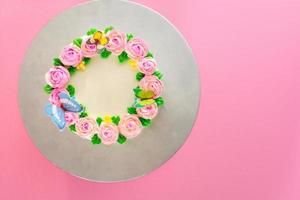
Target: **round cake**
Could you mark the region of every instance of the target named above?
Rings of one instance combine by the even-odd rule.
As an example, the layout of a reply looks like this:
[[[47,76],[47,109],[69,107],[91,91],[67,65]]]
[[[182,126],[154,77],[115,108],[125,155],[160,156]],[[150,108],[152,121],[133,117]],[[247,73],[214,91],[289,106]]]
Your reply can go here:
[[[103,144],[107,145],[114,144],[123,144],[128,139],[134,138],[140,134],[144,127],[149,127],[153,119],[157,116],[159,109],[164,103],[162,96],[163,89],[162,74],[158,69],[157,63],[153,55],[149,50],[146,42],[139,38],[129,34],[117,30],[110,26],[101,31],[94,28],[89,29],[86,34],[81,37],[74,39],[72,43],[64,46],[58,57],[53,59],[53,65],[45,75],[46,84],[44,88],[45,92],[49,95],[49,101],[45,107],[46,113],[59,130],[64,130],[67,126],[71,132],[84,139],[90,140],[92,144]],[[83,73],[91,60],[97,56],[103,59],[117,59],[119,63],[128,63],[131,69],[135,71],[136,87],[132,90],[134,97],[131,104],[124,108],[127,114],[109,115],[105,113],[99,113],[99,116],[94,117],[89,115],[89,108],[85,106],[85,102],[79,102],[76,97],[75,88],[70,82],[71,78],[78,73]]]

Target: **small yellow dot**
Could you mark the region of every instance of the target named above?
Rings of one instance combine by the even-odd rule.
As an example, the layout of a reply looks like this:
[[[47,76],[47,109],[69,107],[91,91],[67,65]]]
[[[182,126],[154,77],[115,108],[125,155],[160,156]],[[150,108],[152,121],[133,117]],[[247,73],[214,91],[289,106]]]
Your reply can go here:
[[[86,68],[84,61],[80,62],[76,67],[76,69],[81,70],[85,70]]]
[[[103,121],[106,123],[111,123],[112,121],[111,117],[107,115],[105,117],[104,115]]]
[[[131,67],[131,69],[136,70],[138,65],[137,61],[130,59],[128,62]]]

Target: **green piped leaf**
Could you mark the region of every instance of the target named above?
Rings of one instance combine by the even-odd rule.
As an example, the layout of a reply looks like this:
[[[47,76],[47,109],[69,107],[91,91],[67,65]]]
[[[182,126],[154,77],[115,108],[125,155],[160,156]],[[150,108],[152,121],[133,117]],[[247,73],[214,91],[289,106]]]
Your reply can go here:
[[[73,124],[69,126],[69,128],[72,132],[76,132],[76,128],[75,124]]]
[[[92,144],[97,145],[95,144],[100,144],[101,143],[101,139],[99,138],[97,134],[94,134],[91,140]]]
[[[126,52],[124,50],[118,57],[119,62],[122,63],[127,60],[129,59],[129,58]]]
[[[128,107],[127,110],[128,113],[131,114],[137,114],[136,109],[135,107]]]
[[[98,125],[99,126],[100,126],[103,120],[101,117],[97,117],[96,121]]]
[[[139,119],[141,122],[143,126],[147,127],[151,125],[151,120],[149,119],[145,119],[140,117]]]
[[[78,38],[73,40],[73,44],[79,47],[80,48],[81,47],[82,39],[83,38]]]
[[[161,97],[157,97],[159,98],[154,99],[158,106],[162,106],[164,103],[164,99]]]
[[[85,111],[84,111],[80,113],[79,117],[82,118],[89,116],[87,115],[89,114]]]
[[[114,28],[111,26],[107,27],[106,27],[104,31],[105,34],[112,30]]]
[[[150,58],[153,58],[153,55],[149,50],[146,56],[146,57]]]
[[[155,76],[159,79],[162,79],[163,75],[160,71],[156,71],[152,74]]]
[[[79,117],[82,118],[89,116],[88,115],[86,108],[86,107],[81,104],[81,105],[83,108],[82,112],[79,114]]]
[[[136,80],[140,81],[143,77],[144,79],[145,74],[141,73],[142,72],[137,72],[136,75]]]
[[[85,64],[89,64],[91,60],[91,58],[85,57],[84,56],[83,60]]]
[[[121,134],[120,133],[117,141],[117,142],[121,144],[122,144],[126,142],[126,137]]]
[[[87,35],[92,35],[99,30],[96,29],[94,28],[91,28],[87,33]]]
[[[68,85],[66,89],[69,93],[72,98],[75,94],[75,87],[71,85]]]
[[[134,91],[134,92],[137,97],[138,97],[138,93],[143,90],[138,86],[132,90]]]
[[[101,54],[100,54],[102,58],[108,58],[111,54],[111,52],[105,49],[102,51],[101,50]]]
[[[133,39],[133,35],[131,34],[126,34],[127,40],[128,41],[132,40]]]
[[[74,67],[69,67],[68,70],[70,74],[71,75],[76,74],[74,73],[78,70]]]
[[[50,94],[54,88],[53,88],[48,84],[44,86],[44,91],[48,94]]]
[[[63,64],[59,58],[54,58],[53,61],[53,65],[56,66],[63,66]]]
[[[112,116],[112,118],[111,118],[113,123],[116,125],[118,125],[120,120],[120,117],[118,116]]]

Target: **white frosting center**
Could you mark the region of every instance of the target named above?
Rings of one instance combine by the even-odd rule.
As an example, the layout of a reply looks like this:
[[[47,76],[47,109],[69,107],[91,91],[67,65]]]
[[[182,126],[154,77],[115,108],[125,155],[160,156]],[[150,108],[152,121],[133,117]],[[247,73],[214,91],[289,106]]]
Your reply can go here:
[[[98,57],[91,58],[91,62],[87,65],[85,70],[78,70],[71,78],[70,84],[74,86],[76,90],[75,95],[77,100],[85,106],[90,117],[94,117],[96,119],[97,116],[114,115],[122,115],[127,113],[127,107],[131,106],[134,101],[134,95],[133,90],[138,84],[135,78],[136,71],[131,69],[130,65],[126,62],[119,64],[117,56],[111,55],[105,59]]]

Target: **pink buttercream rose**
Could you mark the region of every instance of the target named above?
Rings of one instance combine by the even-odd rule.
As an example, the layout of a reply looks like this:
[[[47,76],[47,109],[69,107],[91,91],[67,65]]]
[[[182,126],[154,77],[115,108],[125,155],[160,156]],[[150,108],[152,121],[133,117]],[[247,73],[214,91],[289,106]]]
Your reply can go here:
[[[83,54],[82,50],[78,47],[72,44],[65,46],[64,48],[61,52],[59,57],[62,63],[67,66],[71,66],[75,67],[76,66],[81,62],[83,58]]]
[[[153,119],[158,113],[158,108],[156,103],[154,103],[150,105],[147,105],[141,108],[137,108],[136,110],[138,115],[143,118],[146,119]]]
[[[139,119],[136,115],[132,115],[128,114],[128,115],[123,116],[119,123],[119,127],[120,133],[126,137],[127,138],[133,138],[140,134],[140,133],[142,129],[142,125]]]
[[[52,90],[49,98],[49,102],[59,107],[61,107],[61,104],[59,95],[62,91],[63,92],[68,94],[68,91],[65,89],[60,88],[56,88]]]
[[[150,90],[154,92],[154,96],[153,99],[160,97],[163,90],[163,85],[162,83],[156,76],[152,75],[147,75],[140,81],[140,85],[141,89],[146,90]]]
[[[146,75],[150,75],[154,73],[157,67],[157,64],[155,60],[151,58],[146,58],[142,59],[142,60],[138,62],[138,69],[140,72],[145,74]]]
[[[65,119],[68,126],[76,123],[79,119],[79,115],[78,113],[70,112],[66,111],[65,114]]]
[[[53,67],[46,73],[45,78],[46,81],[51,87],[56,88],[64,88],[70,79],[70,75],[68,70],[65,68],[61,66],[56,66],[58,67]]]
[[[145,57],[148,53],[148,48],[144,41],[142,39],[136,38],[131,40],[127,43],[125,50],[126,48],[126,52],[130,58],[136,60],[140,60]]]
[[[87,117],[83,117],[85,118],[80,118],[77,122],[75,126],[76,126],[76,133],[80,136],[87,139],[90,139],[93,134],[97,132],[97,125],[95,120],[91,118]]]
[[[90,43],[86,42],[89,41],[90,37],[87,37],[83,39],[81,45],[81,49],[83,53],[83,56],[86,57],[91,58],[97,56],[98,52],[97,48],[97,44],[95,43]]]
[[[99,128],[98,131],[98,135],[101,140],[103,144],[107,144],[107,145],[116,143],[118,139],[119,133],[118,127],[114,124],[110,123],[102,123]]]
[[[127,40],[126,34],[122,32],[120,32],[116,30],[111,30],[113,31],[108,32],[106,36],[108,37],[109,41],[105,46],[106,49],[110,51],[115,55],[119,55],[125,48]]]

